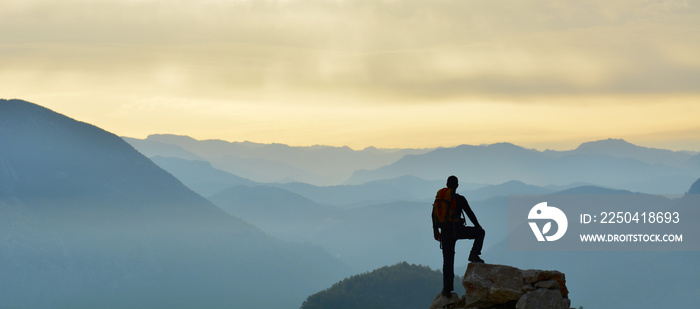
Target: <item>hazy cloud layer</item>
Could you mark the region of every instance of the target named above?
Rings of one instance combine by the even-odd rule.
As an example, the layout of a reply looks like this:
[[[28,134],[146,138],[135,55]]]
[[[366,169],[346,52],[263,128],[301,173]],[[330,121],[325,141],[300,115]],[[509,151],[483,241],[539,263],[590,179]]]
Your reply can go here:
[[[700,86],[700,11],[697,3],[680,1],[418,1],[324,1],[320,0],[282,1],[43,1],[21,0],[0,3],[1,49],[0,74],[40,74],[49,81],[73,79],[89,83],[121,85],[130,91],[140,91],[140,85],[178,92],[207,92],[225,95],[237,87],[244,91],[343,91],[419,97],[448,97],[470,95],[657,93],[698,93]]]
[[[196,137],[305,145],[319,143],[354,146],[427,147],[506,141],[538,147],[574,146],[593,139],[615,137],[646,145],[646,141],[679,149],[698,149],[697,101],[700,94],[700,3],[694,1],[587,1],[343,0],[237,0],[163,1],[151,0],[5,0],[0,3],[0,97],[28,99],[126,136],[143,137],[152,133],[190,134]]]

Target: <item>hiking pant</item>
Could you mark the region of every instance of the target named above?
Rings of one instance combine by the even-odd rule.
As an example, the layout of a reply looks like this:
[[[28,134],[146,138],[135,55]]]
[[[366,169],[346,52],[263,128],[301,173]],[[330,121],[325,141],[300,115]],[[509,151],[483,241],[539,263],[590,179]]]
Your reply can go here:
[[[441,229],[441,244],[443,256],[443,291],[450,292],[454,290],[453,281],[454,283],[454,261],[456,241],[460,239],[475,239],[471,250],[470,255],[480,255],[484,240],[485,232],[481,227],[470,227],[462,225],[457,225],[452,228],[445,228]]]

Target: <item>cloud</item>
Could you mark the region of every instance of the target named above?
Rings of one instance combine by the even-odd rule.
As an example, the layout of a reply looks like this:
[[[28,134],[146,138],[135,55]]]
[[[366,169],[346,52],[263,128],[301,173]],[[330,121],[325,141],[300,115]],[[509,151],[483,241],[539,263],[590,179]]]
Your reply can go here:
[[[557,1],[428,1],[416,0],[394,1],[293,0],[283,1],[89,1],[83,0],[49,1],[21,0],[0,3],[0,75],[16,74],[66,86],[71,82],[140,93],[153,92],[177,95],[207,95],[225,97],[242,93],[325,93],[338,96],[396,97],[423,100],[469,96],[578,95],[667,93],[699,93],[700,79],[700,11],[696,4],[678,1],[583,1],[574,3]]]

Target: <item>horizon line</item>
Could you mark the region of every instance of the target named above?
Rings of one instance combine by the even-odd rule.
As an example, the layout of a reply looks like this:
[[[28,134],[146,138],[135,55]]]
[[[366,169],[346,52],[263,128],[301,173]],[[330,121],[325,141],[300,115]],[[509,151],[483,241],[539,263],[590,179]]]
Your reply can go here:
[[[578,143],[577,147],[564,149],[527,147],[517,143],[505,141],[486,143],[473,144],[465,143],[432,147],[384,147],[372,145],[366,146],[362,148],[354,147],[347,145],[318,144],[302,145],[290,144],[282,142],[260,142],[249,140],[228,140],[220,138],[198,138],[187,134],[165,133],[152,133],[143,138],[121,135],[118,137],[142,140],[146,140],[152,136],[173,136],[190,138],[197,141],[220,141],[233,144],[238,143],[249,143],[261,145],[281,145],[296,148],[326,147],[331,148],[347,148],[356,151],[362,151],[370,149],[387,150],[426,150],[447,149],[456,148],[462,146],[469,146],[482,147],[503,144],[508,144],[528,150],[534,150],[540,152],[552,151],[559,152],[572,151],[578,149],[581,145],[591,143],[610,141],[623,142],[638,147],[676,152],[696,154],[700,154],[700,150],[662,148],[643,145],[631,142],[623,138],[614,138],[594,139]]]

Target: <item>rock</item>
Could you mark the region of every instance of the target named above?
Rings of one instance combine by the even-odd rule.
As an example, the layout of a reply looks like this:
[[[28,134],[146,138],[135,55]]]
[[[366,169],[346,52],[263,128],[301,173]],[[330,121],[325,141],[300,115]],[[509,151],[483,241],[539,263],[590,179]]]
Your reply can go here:
[[[542,281],[538,282],[533,286],[538,289],[543,289],[560,290],[560,286],[556,280],[545,280],[547,281]],[[564,297],[564,295],[561,296]]]
[[[458,295],[458,294],[453,292],[450,298],[443,296],[442,293],[438,293],[434,300],[428,309],[445,309],[462,308],[463,304],[462,300]]]
[[[466,306],[476,306],[480,308],[487,308],[495,305],[506,304],[510,302],[514,305],[523,294],[523,289],[522,270],[514,267],[500,265],[480,263],[470,263],[463,279],[463,284],[466,290],[465,299]]]
[[[548,270],[523,270],[511,266],[479,263],[470,263],[463,278],[463,284],[466,290],[466,294],[463,298],[463,307],[455,308],[482,308],[517,309],[533,308],[548,309],[569,308],[570,302],[564,274],[558,271]]]
[[[516,309],[565,309],[570,307],[570,300],[561,296],[561,295],[558,291],[550,289],[537,289],[537,290],[526,293],[519,299],[515,306]]]
[[[566,287],[565,282],[566,282],[564,274],[558,271],[546,270],[534,270],[523,270],[523,279],[526,284],[536,285],[536,283],[548,280],[556,280],[559,285],[562,297],[567,298],[568,296],[568,290]]]

